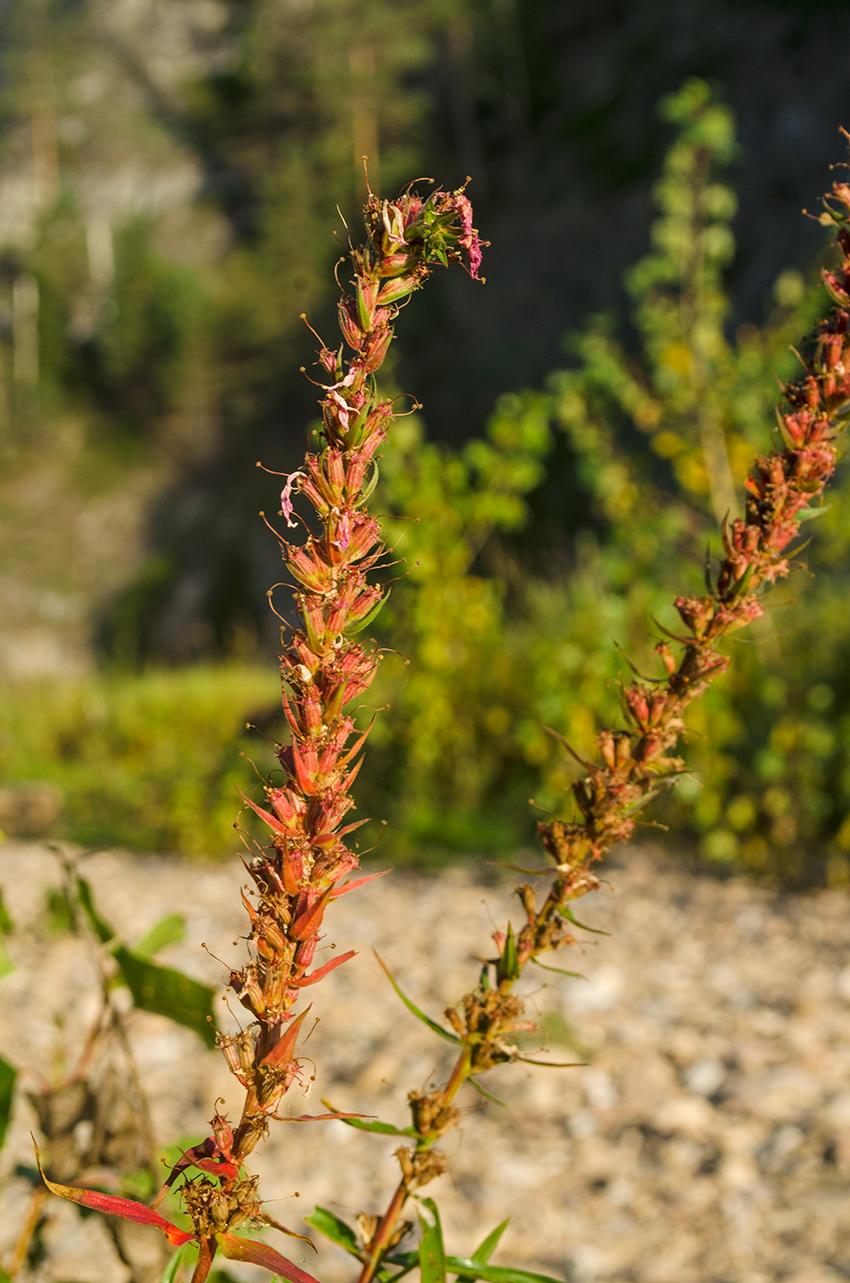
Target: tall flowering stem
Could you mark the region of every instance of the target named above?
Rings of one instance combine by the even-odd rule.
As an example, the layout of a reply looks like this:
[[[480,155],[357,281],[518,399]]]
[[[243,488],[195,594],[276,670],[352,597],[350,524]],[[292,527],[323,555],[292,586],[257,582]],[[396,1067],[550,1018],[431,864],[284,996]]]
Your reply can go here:
[[[244,798],[270,830],[267,844],[257,845],[246,866],[256,889],[254,900],[242,894],[249,921],[249,961],[228,976],[228,987],[251,1017],[247,1028],[235,1035],[219,1035],[218,1043],[246,1095],[237,1126],[216,1112],[210,1137],[181,1156],[152,1208],[107,1195],[46,1182],[52,1191],[86,1206],[158,1228],[173,1243],[199,1246],[193,1283],[206,1279],[216,1254],[261,1265],[293,1283],[316,1283],[310,1276],[264,1244],[235,1236],[232,1230],[244,1223],[279,1226],[261,1209],[256,1178],[247,1172],[243,1162],[267,1132],[285,1094],[301,1073],[298,1046],[309,1006],[296,1010],[303,992],[354,955],[350,951],[316,966],[324,917],[333,901],[371,878],[344,879],[358,866],[358,856],[347,840],[359,824],[343,823],[354,802],[349,791],[361,765],[357,757],[369,732],[357,733],[351,705],[372,683],[380,658],[376,645],[356,640],[381,607],[387,592],[369,578],[386,554],[380,523],[367,509],[378,478],[379,452],[393,417],[393,403],[380,397],[374,380],[391,344],[399,308],[437,268],[460,262],[477,279],[482,251],[465,191],[435,191],[425,199],[409,189],[393,202],[370,195],[365,210],[368,243],[350,251],[351,279],[337,307],[343,341],[336,350],[322,345],[318,359],[329,381],[323,387],[321,447],[285,480],[280,509],[288,530],[303,530],[301,540],[278,534],[285,564],[294,584],[297,626],[283,628],[281,661],[283,709],[290,729],[290,743],[277,749],[284,783],[266,787],[266,807]],[[154,1210],[178,1176],[186,1176],[180,1194],[193,1223],[193,1233],[171,1226]],[[313,510],[311,523],[296,518],[292,500],[300,494]],[[298,1117],[296,1122],[341,1116],[333,1113]]]
[[[565,745],[587,771],[571,788],[581,819],[539,823],[539,835],[551,864],[529,874],[556,874],[541,903],[530,881],[516,887],[526,920],[516,933],[511,925],[493,935],[499,954],[484,964],[478,985],[444,1014],[452,1030],[442,1030],[459,1045],[457,1058],[444,1089],[410,1093],[412,1120],[418,1138],[414,1146],[398,1150],[401,1178],[363,1253],[359,1283],[370,1283],[399,1240],[401,1215],[409,1196],[445,1169],[445,1160],[433,1144],[461,1118],[454,1099],[465,1081],[479,1088],[477,1075],[499,1063],[526,1060],[514,1037],[535,1027],[523,1018],[523,1000],[512,991],[526,965],[561,947],[574,943],[572,903],[600,886],[591,868],[614,844],[631,839],[639,812],[663,784],[674,782],[686,766],[674,751],[685,728],[685,710],[731,662],[717,648],[725,637],[762,616],[761,591],[789,573],[792,564],[789,548],[803,522],[822,511],[817,504],[834,471],[837,457],[836,438],[846,425],[850,390],[850,183],[835,183],[820,222],[838,227],[839,271],[823,273],[824,284],[838,306],[819,324],[804,360],[805,376],[783,387],[785,407],[776,413],[781,446],[767,456],[758,456],[746,484],[746,516],[722,523],[723,560],[704,597],[678,597],[675,603],[685,631],[668,635],[655,646],[666,675],[625,685],[621,691],[629,730],[602,729],[597,739],[597,761],[586,761]],[[677,659],[670,642],[681,649]]]
[[[369,243],[351,252],[352,289],[343,293],[338,310],[344,344],[334,351],[323,345],[318,357],[331,382],[323,387],[321,451],[307,454],[302,467],[287,478],[280,506],[289,529],[297,529],[292,496],[301,494],[313,508],[318,528],[298,544],[278,535],[287,570],[294,581],[299,624],[285,642],[281,661],[284,712],[291,732],[290,743],[277,749],[285,783],[266,789],[270,810],[248,802],[271,830],[270,843],[247,865],[259,895],[256,906],[244,899],[250,919],[251,961],[230,976],[229,986],[253,1019],[245,1033],[220,1039],[232,1071],[247,1090],[231,1151],[239,1162],[252,1151],[300,1069],[295,1047],[306,1009],[294,1018],[293,1009],[303,991],[353,955],[348,952],[312,970],[325,912],[333,901],[367,879],[341,882],[358,864],[357,854],[345,840],[359,825],[342,823],[354,802],[349,790],[361,766],[357,756],[369,732],[357,733],[350,705],[372,683],[380,658],[374,645],[356,640],[385,601],[385,589],[368,578],[386,553],[379,521],[367,510],[378,476],[378,455],[393,415],[392,401],[380,399],[374,380],[392,340],[397,309],[437,267],[463,261],[475,277],[482,258],[469,202],[462,191],[434,193],[425,200],[410,191],[391,203],[370,195],[365,212]]]

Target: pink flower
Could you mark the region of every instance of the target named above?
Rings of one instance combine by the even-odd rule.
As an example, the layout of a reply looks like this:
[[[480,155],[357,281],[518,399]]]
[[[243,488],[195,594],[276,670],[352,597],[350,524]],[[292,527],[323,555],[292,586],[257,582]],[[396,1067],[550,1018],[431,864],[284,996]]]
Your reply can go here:
[[[305,477],[304,473],[298,470],[287,476],[285,485],[281,493],[281,511],[286,520],[287,526],[294,529],[296,522],[290,519],[293,512],[292,495],[293,489],[297,481]]]

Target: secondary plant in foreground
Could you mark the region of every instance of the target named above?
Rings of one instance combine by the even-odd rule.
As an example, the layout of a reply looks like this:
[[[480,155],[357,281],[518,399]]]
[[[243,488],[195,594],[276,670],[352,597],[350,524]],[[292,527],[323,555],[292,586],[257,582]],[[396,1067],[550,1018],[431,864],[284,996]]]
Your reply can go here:
[[[476,277],[481,255],[468,201],[462,191],[382,202],[371,196],[365,210],[369,245],[351,253],[353,278],[340,303],[340,324],[352,357],[322,346],[319,357],[330,381],[324,386],[322,448],[286,479],[280,507],[289,529],[297,529],[293,495],[306,497],[316,516],[299,546],[279,534],[284,559],[296,585],[297,627],[284,626],[283,705],[292,740],[278,751],[285,782],[266,786],[267,806],[248,801],[270,830],[268,845],[254,847],[246,867],[255,886],[254,899],[242,894],[249,917],[250,961],[229,976],[229,988],[251,1017],[247,1030],[217,1039],[246,1095],[236,1126],[216,1112],[211,1136],[181,1157],[164,1188],[183,1175],[182,1197],[194,1227],[190,1233],[169,1224],[151,1207],[48,1182],[54,1191],[87,1206],[156,1226],[175,1244],[197,1244],[194,1283],[205,1280],[216,1254],[263,1265],[295,1283],[308,1283],[310,1276],[269,1247],[234,1232],[247,1225],[275,1225],[263,1210],[245,1160],[278,1115],[281,1099],[302,1072],[297,1043],[307,1009],[298,1003],[302,992],[352,955],[315,963],[325,913],[335,899],[366,879],[343,880],[357,867],[357,854],[344,839],[358,826],[345,823],[359,750],[369,731],[357,736],[350,705],[371,683],[380,655],[356,640],[386,598],[367,573],[386,563],[380,527],[366,506],[377,479],[377,456],[393,410],[379,395],[373,379],[390,343],[395,310],[437,265],[460,259]],[[688,706],[729,663],[718,644],[762,614],[761,593],[792,568],[791,546],[803,522],[823,510],[816,504],[836,465],[836,440],[850,396],[850,183],[835,183],[822,218],[837,225],[841,267],[824,280],[837,305],[805,349],[803,377],[784,387],[785,407],[778,415],[779,446],[772,454],[758,457],[748,480],[745,516],[722,520],[723,557],[715,573],[707,567],[705,595],[675,600],[683,631],[657,640],[661,676],[635,680],[621,689],[626,726],[599,733],[597,761],[579,760],[586,772],[572,787],[578,818],[541,823],[538,832],[550,863],[529,876],[555,875],[541,898],[529,880],[517,887],[524,921],[494,933],[495,953],[483,965],[476,985],[438,1023],[401,995],[409,1008],[456,1048],[456,1061],[443,1087],[410,1093],[411,1125],[404,1128],[330,1110],[323,1117],[404,1139],[397,1152],[399,1178],[382,1214],[360,1216],[359,1233],[323,1208],[308,1220],[359,1260],[359,1283],[390,1283],[418,1265],[425,1283],[444,1283],[447,1273],[499,1283],[528,1283],[534,1276],[488,1265],[503,1227],[493,1232],[470,1259],[446,1256],[436,1204],[418,1192],[446,1168],[437,1143],[459,1120],[457,1095],[467,1082],[488,1097],[478,1078],[495,1065],[524,1059],[515,1037],[534,1028],[514,987],[527,964],[574,942],[574,902],[599,885],[592,867],[614,843],[630,839],[640,810],[662,785],[675,782],[685,767],[675,751]],[[415,1196],[422,1235],[418,1251],[402,1251],[405,1206]]]
[[[357,733],[351,703],[370,686],[381,657],[374,645],[356,640],[386,600],[386,590],[368,575],[386,563],[380,523],[367,507],[378,480],[377,456],[393,416],[393,402],[381,398],[374,380],[390,346],[397,309],[439,267],[462,261],[476,278],[482,254],[464,191],[421,196],[409,190],[392,203],[370,196],[365,210],[369,243],[350,252],[351,280],[338,305],[343,343],[335,351],[323,345],[318,356],[328,382],[323,385],[321,447],[285,480],[280,509],[289,530],[304,529],[300,543],[279,534],[284,561],[294,583],[298,626],[284,624],[281,663],[284,708],[292,740],[277,753],[285,776],[281,787],[266,787],[267,807],[245,799],[272,832],[268,846],[253,845],[246,867],[256,889],[255,903],[242,894],[249,917],[250,961],[228,976],[228,987],[250,1016],[249,1026],[235,1035],[219,1035],[219,1044],[245,1096],[236,1126],[216,1112],[210,1138],[186,1153],[169,1176],[152,1209],[106,1195],[51,1184],[51,1188],[74,1201],[159,1228],[174,1244],[197,1243],[198,1255],[193,1280],[203,1283],[217,1254],[262,1265],[300,1283],[311,1277],[269,1247],[233,1234],[240,1225],[276,1225],[262,1209],[255,1180],[243,1162],[266,1133],[287,1091],[299,1078],[298,1038],[309,1006],[298,1005],[303,992],[353,955],[349,951],[321,964],[315,961],[325,914],[333,901],[370,878],[343,881],[358,865],[357,853],[345,839],[360,825],[343,823],[353,803],[349,789],[359,769],[358,754],[369,732]],[[194,1229],[189,1233],[167,1223],[155,1210],[168,1188],[184,1174],[181,1195]],[[295,517],[292,497],[302,495],[313,508],[313,526]]]

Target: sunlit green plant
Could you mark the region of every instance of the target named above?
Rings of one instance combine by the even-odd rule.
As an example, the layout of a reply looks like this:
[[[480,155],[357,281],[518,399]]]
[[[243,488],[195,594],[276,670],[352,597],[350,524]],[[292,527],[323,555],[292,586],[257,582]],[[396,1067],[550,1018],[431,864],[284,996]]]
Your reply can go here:
[[[561,432],[568,444],[580,517],[569,558],[559,561],[549,578],[527,572],[503,542],[496,563],[470,562],[471,581],[459,573],[460,559],[422,558],[408,589],[401,583],[384,618],[386,644],[410,655],[411,638],[418,636],[419,678],[412,674],[403,716],[390,710],[378,733],[393,750],[386,760],[394,798],[404,794],[407,754],[416,755],[420,818],[407,839],[481,850],[493,841],[492,829],[521,841],[524,797],[552,808],[572,776],[545,727],[550,725],[584,748],[616,708],[616,681],[626,663],[610,643],[613,637],[639,665],[649,661],[645,621],[654,614],[673,627],[669,604],[681,563],[697,565],[715,535],[717,515],[736,511],[747,459],[768,442],[777,378],[790,378],[799,362],[791,348],[821,306],[823,290],[789,269],[775,283],[770,316],[761,329],[748,323],[729,334],[731,303],[723,276],[733,251],[734,194],[719,179],[736,152],[732,116],[702,82],[691,82],[661,108],[678,132],[658,186],[652,252],[627,275],[639,347],[625,347],[610,316],[570,338],[576,366],[550,375],[544,390],[513,402],[513,434],[540,442],[540,460]],[[838,499],[820,521],[813,580],[797,576],[793,593],[805,599],[805,610],[784,611],[789,592],[780,591],[725,683],[711,691],[697,712],[688,758],[693,771],[661,809],[678,842],[695,839],[704,855],[795,880],[843,875],[850,834],[844,723],[850,715],[850,691],[843,676],[846,631],[838,601],[846,590],[841,569],[850,515]],[[479,636],[456,613],[420,610],[412,585],[416,574],[420,596],[445,594],[460,602],[474,584],[489,608]],[[454,530],[468,510],[472,486],[460,456],[441,450],[442,467],[461,493],[439,509],[439,489],[434,513],[439,530]],[[405,514],[417,509],[412,476],[428,494],[430,472],[412,451],[402,486],[388,469],[387,499]],[[461,811],[442,772],[451,763],[466,792]],[[463,708],[460,719],[432,716],[433,709]],[[466,547],[480,548],[470,519]],[[461,742],[477,750],[456,764]],[[527,512],[515,512],[513,529],[525,522]],[[415,547],[418,527],[404,537]],[[508,452],[502,474],[512,475]]]
[[[702,594],[685,591],[672,602],[679,621],[675,632],[662,625],[651,649],[654,674],[618,683],[621,721],[598,731],[592,758],[557,737],[585,773],[570,786],[574,814],[537,824],[547,864],[522,870],[529,877],[516,888],[524,920],[494,931],[495,955],[482,958],[477,982],[438,1022],[427,1015],[388,977],[408,1010],[453,1047],[456,1059],[443,1085],[409,1092],[411,1122],[406,1127],[328,1108],[326,1115],[281,1116],[278,1109],[304,1073],[302,992],[354,956],[350,950],[320,963],[316,956],[333,901],[380,874],[351,878],[359,862],[351,789],[370,728],[358,729],[351,704],[368,691],[383,655],[375,643],[358,640],[387,602],[388,588],[374,577],[391,566],[381,524],[370,509],[383,445],[393,420],[393,402],[380,394],[375,378],[392,340],[399,307],[438,267],[460,262],[477,278],[482,250],[465,191],[433,192],[426,200],[409,188],[393,203],[370,196],[365,211],[368,243],[350,251],[350,276],[339,303],[340,347],[320,346],[322,425],[301,467],[285,476],[279,512],[287,531],[275,531],[296,600],[294,621],[281,616],[282,704],[291,735],[276,749],[282,777],[265,781],[263,805],[246,795],[245,802],[268,830],[264,840],[246,840],[248,960],[226,977],[226,987],[248,1014],[248,1026],[214,1037],[244,1095],[236,1125],[216,1106],[209,1136],[180,1155],[152,1206],[43,1177],[49,1190],[77,1204],[158,1229],[171,1244],[196,1251],[192,1283],[204,1283],[217,1256],[257,1264],[293,1283],[315,1283],[311,1275],[244,1231],[266,1226],[303,1239],[268,1216],[246,1161],[275,1121],[332,1121],[399,1138],[397,1183],[382,1213],[362,1213],[356,1229],[319,1207],[307,1223],[345,1248],[359,1263],[358,1283],[395,1283],[417,1266],[424,1283],[445,1283],[448,1274],[495,1283],[540,1283],[540,1277],[488,1264],[504,1226],[493,1231],[470,1259],[446,1255],[436,1202],[420,1193],[448,1164],[437,1142],[460,1122],[459,1094],[467,1085],[491,1099],[479,1076],[501,1063],[542,1063],[522,1052],[516,1037],[537,1031],[516,986],[526,967],[575,942],[574,902],[600,886],[592,867],[617,843],[631,839],[645,805],[687,770],[678,752],[689,708],[731,664],[721,646],[731,635],[763,618],[769,590],[793,570],[801,525],[823,513],[822,493],[833,475],[850,397],[850,184],[835,182],[821,220],[836,227],[841,266],[823,279],[836,304],[804,346],[803,377],[783,385],[777,445],[769,454],[758,454],[745,482],[744,516],[721,518],[719,565],[708,558]],[[155,1210],[178,1181],[191,1228],[180,1228]],[[421,1232],[418,1250],[401,1247],[412,1226],[403,1215],[413,1199]],[[92,906],[86,911],[104,944],[110,934]],[[112,952],[130,988],[133,982],[121,949]],[[493,458],[480,451],[472,466],[487,467]]]

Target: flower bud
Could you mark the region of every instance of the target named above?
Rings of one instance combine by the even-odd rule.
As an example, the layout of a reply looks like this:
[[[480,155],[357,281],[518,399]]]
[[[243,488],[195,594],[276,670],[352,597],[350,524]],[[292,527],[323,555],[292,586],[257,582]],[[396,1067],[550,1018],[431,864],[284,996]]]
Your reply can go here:
[[[668,644],[664,641],[660,641],[655,645],[655,650],[661,659],[665,669],[671,677],[676,670],[676,661]]]
[[[354,298],[346,297],[339,302],[338,307],[339,325],[345,340],[354,351],[359,351],[364,337],[364,332],[360,322],[360,316],[357,302]]]

